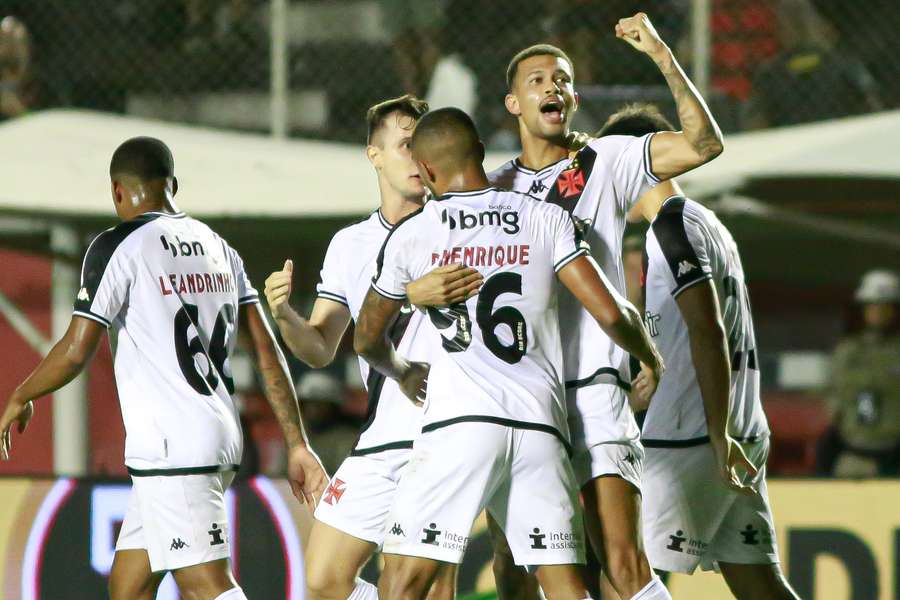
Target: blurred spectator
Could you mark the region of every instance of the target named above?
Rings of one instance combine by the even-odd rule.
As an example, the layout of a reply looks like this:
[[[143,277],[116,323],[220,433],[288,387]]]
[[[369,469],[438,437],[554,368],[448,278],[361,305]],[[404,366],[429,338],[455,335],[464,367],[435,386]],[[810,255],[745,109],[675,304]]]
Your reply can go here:
[[[835,29],[817,13],[808,0],[779,0],[776,5],[778,28],[781,51],[773,60],[760,67],[754,79],[752,96],[746,108],[746,125],[750,128],[774,127],[834,118],[881,109],[876,82],[861,60],[846,50],[836,51],[837,35]]]
[[[854,298],[861,305],[864,329],[861,333],[843,340],[834,351],[828,400],[834,424],[821,441],[817,459],[820,475],[853,476],[898,475],[900,464],[900,317],[900,279],[894,272],[877,270],[865,274]]]
[[[341,384],[334,376],[321,372],[308,372],[297,381],[297,393],[300,400],[302,416],[307,428],[307,432],[311,446],[321,459],[326,471],[329,475],[334,473],[353,448],[359,433],[357,425],[342,413],[343,392]]]
[[[382,23],[391,36],[395,70],[404,92],[423,96],[441,54],[438,42],[444,20],[444,2],[440,0],[380,0]]]
[[[0,122],[23,115],[31,108],[34,100],[34,83],[31,77],[31,50],[29,33],[24,24],[14,17],[8,16],[0,20]]]

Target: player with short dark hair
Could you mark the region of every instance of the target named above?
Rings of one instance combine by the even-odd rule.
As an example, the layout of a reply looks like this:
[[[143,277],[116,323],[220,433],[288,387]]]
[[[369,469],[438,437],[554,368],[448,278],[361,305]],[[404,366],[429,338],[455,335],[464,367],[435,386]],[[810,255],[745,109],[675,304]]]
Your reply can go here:
[[[507,70],[506,109],[517,119],[522,147],[522,154],[488,175],[493,185],[526,193],[565,208],[581,225],[596,260],[620,293],[625,292],[621,251],[626,213],[645,191],[660,181],[684,173],[713,159],[724,149],[721,133],[704,102],[644,13],[618,21],[614,34],[655,61],[672,92],[683,131],[663,132],[642,137],[612,136],[596,140],[574,140],[569,126],[580,101],[574,87],[575,68],[563,50],[541,44],[516,53]],[[670,595],[654,576],[639,542],[640,474],[643,455],[637,425],[628,403],[630,377],[627,354],[610,340],[569,294],[561,294],[560,305],[568,412],[575,450],[572,460],[582,490],[588,534],[607,575],[621,598],[668,599]],[[522,587],[512,581],[509,555],[500,539],[495,546],[494,566],[501,596],[510,596],[509,588]],[[410,301],[419,304],[416,285],[410,285]]]
[[[645,244],[645,320],[669,367],[648,407],[641,438],[646,451],[643,479],[644,544],[652,565],[657,569],[691,574],[699,566],[704,570],[719,569],[737,600],[766,599],[797,600],[779,567],[774,525],[766,489],[765,464],[769,449],[769,429],[760,398],[759,370],[750,302],[738,249],[729,231],[709,209],[685,197],[675,180],[664,181],[640,199],[633,209],[651,224]],[[666,131],[671,126],[653,105],[631,105],[611,116],[598,135],[634,135],[649,131]]]
[[[366,219],[338,231],[331,240],[323,263],[317,297],[307,321],[288,305],[292,286],[292,261],[266,280],[265,294],[284,340],[293,354],[310,366],[319,369],[331,363],[350,321],[356,320],[373,275],[378,251],[397,223],[424,205],[425,189],[410,154],[410,142],[416,122],[427,111],[427,103],[408,95],[378,103],[367,111],[367,156],[377,173],[381,206]],[[305,552],[306,581],[312,600],[376,600],[377,588],[356,575],[384,540],[387,519],[399,480],[408,463],[414,439],[418,436],[422,410],[408,401],[395,383],[360,360],[360,371],[369,396],[368,416],[353,450],[338,469],[315,513],[315,520]],[[417,360],[428,360],[440,347],[423,313],[408,308],[391,324],[390,335],[403,351]],[[461,271],[464,276],[455,292],[462,299],[476,289],[481,278],[476,271],[452,264],[447,272]],[[447,569],[433,589],[433,600],[450,600],[454,596],[455,569]]]
[[[240,321],[246,324],[267,397],[282,428],[289,450],[288,476],[296,498],[311,505],[325,487],[326,477],[317,457],[307,446],[298,405],[285,360],[259,308],[257,294],[247,277],[239,254],[205,224],[178,211],[173,200],[178,188],[171,152],[161,140],[141,136],[122,143],[113,154],[110,166],[112,196],[120,224],[96,236],[86,251],[72,320],[65,335],[10,397],[0,422],[2,458],[9,459],[12,423],[18,422],[20,434],[33,414],[32,401],[63,387],[88,365],[105,330],[110,330],[117,387],[126,431],[125,462],[134,484],[117,545],[109,585],[112,600],[152,600],[166,570],[172,572],[183,597],[237,600],[246,598],[232,576],[229,560],[232,530],[225,511],[224,495],[241,461],[242,439],[229,363]]]
[[[506,534],[515,563],[535,568],[540,583],[549,598],[583,599],[587,594],[575,564],[583,562],[584,546],[578,488],[568,456],[570,448],[565,408],[557,299],[557,277],[610,337],[649,365],[635,383],[641,393],[651,394],[662,368],[636,310],[609,285],[587,251],[570,216],[562,208],[519,193],[491,188],[482,166],[484,150],[472,120],[461,110],[450,108],[429,112],[417,123],[411,150],[422,179],[436,197],[393,228],[380,251],[376,273],[358,318],[353,348],[375,368],[397,381],[408,398],[426,405],[420,435],[397,491],[384,548],[386,563],[379,585],[382,598],[423,598],[439,569],[461,562],[474,519],[486,508]],[[485,275],[479,294],[444,310],[429,309],[430,320],[441,333],[443,351],[428,364],[401,356],[384,334],[406,301],[406,285],[436,265],[463,262]]]

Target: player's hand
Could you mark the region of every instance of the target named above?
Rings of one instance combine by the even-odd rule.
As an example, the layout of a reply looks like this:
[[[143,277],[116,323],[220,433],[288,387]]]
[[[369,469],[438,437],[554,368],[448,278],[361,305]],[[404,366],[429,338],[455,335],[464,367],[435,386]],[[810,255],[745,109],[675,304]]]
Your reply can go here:
[[[758,472],[758,468],[746,455],[743,449],[737,441],[727,435],[723,439],[713,443],[713,448],[720,466],[720,472],[726,484],[735,491],[746,494],[758,494],[755,483]]]
[[[8,403],[0,419],[0,459],[5,460],[10,460],[11,442],[12,437],[11,433],[12,425],[17,422],[17,430],[19,434],[24,433],[34,413],[33,403],[29,401],[23,404],[11,399]]]
[[[668,47],[663,41],[645,13],[640,12],[631,17],[620,19],[615,28],[616,37],[625,41],[638,51],[642,52],[655,59],[665,56],[670,52]]]
[[[423,362],[410,362],[410,366],[398,382],[401,390],[416,406],[423,406],[427,389],[427,379],[430,368],[430,364]]]
[[[308,446],[298,446],[289,450],[288,458],[287,475],[293,494],[301,504],[307,504],[311,509],[315,508],[316,504],[323,493],[328,482],[328,477],[318,456]]]
[[[413,306],[432,307],[444,307],[463,302],[477,294],[483,282],[483,275],[475,269],[459,264],[449,264],[436,268],[417,280],[408,284],[406,288],[408,300]]]
[[[628,397],[632,410],[636,412],[648,409],[653,395],[658,387],[664,368],[660,358],[658,365],[654,367],[641,363],[641,371],[631,383],[631,391]]]
[[[288,259],[285,262],[282,270],[274,272],[265,280],[265,287],[264,292],[273,317],[277,319],[282,318],[290,309],[289,300],[292,288],[292,273],[293,265],[292,260]]]

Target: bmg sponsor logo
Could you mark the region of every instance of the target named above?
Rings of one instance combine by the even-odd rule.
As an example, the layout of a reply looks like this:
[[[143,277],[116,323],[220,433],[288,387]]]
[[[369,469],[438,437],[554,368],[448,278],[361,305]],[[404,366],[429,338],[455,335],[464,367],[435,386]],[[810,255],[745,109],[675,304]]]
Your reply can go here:
[[[442,211],[441,218],[442,223],[447,224],[450,230],[467,230],[479,227],[499,227],[506,233],[513,235],[520,232],[519,215],[518,211],[502,210],[509,207],[496,207],[495,209],[474,213],[461,210],[452,211],[446,209]]]

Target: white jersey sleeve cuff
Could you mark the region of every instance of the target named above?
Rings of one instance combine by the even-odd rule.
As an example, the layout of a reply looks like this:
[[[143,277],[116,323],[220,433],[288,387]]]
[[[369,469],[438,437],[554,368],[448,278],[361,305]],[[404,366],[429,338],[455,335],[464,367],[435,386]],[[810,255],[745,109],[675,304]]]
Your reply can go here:
[[[372,287],[376,292],[385,297],[389,299],[401,301],[407,299],[405,294],[400,295],[389,292],[380,287],[373,281]]]
[[[701,282],[712,279],[712,275],[709,273],[703,273],[696,278],[684,283],[672,291],[671,294],[673,298],[677,298],[681,293],[685,291],[689,288]]]
[[[104,327],[109,328],[111,325],[110,321],[100,316],[88,311],[75,310],[73,313],[75,315],[95,321],[103,325]]]
[[[559,261],[554,265],[554,270],[558,272],[567,265],[579,257],[588,255],[588,251],[583,248],[579,248]]]

